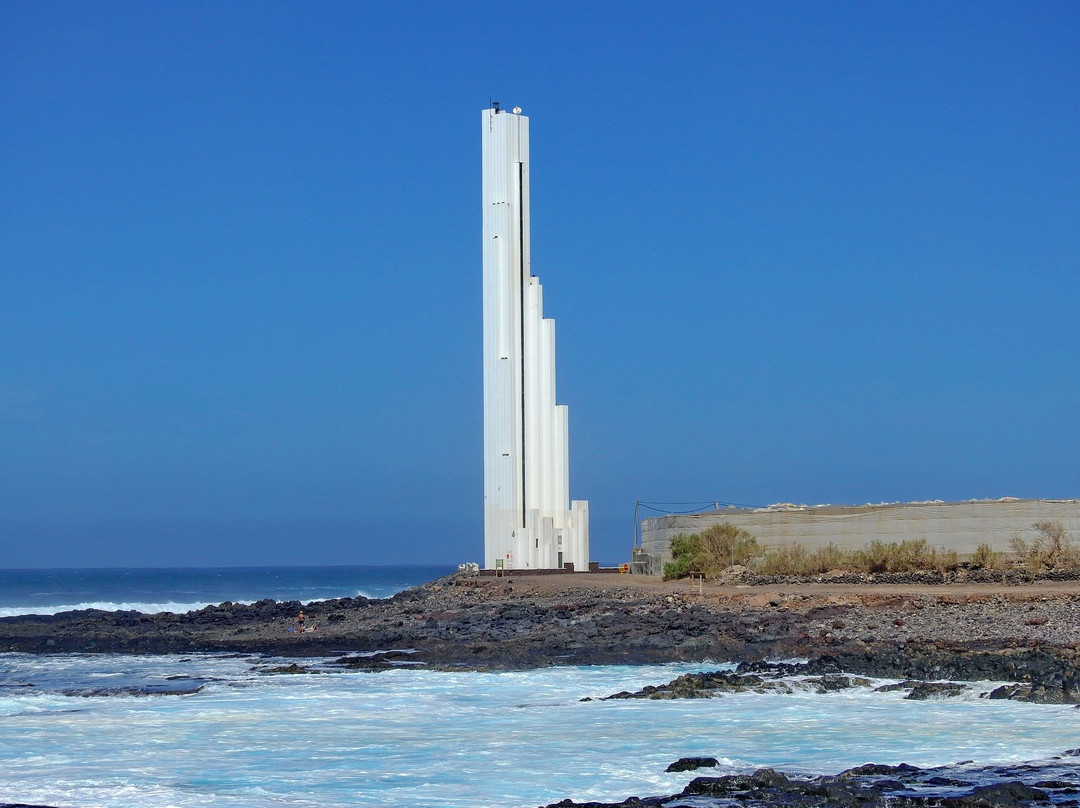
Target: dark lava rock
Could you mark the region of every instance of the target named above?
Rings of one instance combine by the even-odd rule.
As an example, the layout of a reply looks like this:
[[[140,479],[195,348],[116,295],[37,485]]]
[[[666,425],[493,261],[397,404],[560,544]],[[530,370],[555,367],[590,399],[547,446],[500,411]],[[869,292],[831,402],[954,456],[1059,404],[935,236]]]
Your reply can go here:
[[[1060,780],[1047,780],[1033,783],[1033,787],[1041,789],[1047,789],[1060,791],[1064,793],[1077,793],[1080,789],[1080,783]]]
[[[826,806],[837,807],[880,805],[882,793],[903,790],[906,786],[896,781],[878,781],[865,784],[849,778],[823,777],[805,779],[789,777],[772,769],[761,769],[750,775],[738,775],[716,778],[696,778],[684,790],[681,796],[712,796],[734,798],[748,805],[790,806],[795,807]]]
[[[303,667],[295,663],[283,666],[256,668],[260,672],[270,674],[307,674],[318,673],[319,671],[309,668]]]
[[[918,773],[923,771],[917,767],[904,763],[895,766],[883,764],[875,764],[869,763],[843,771],[837,776],[847,777],[886,776],[884,775],[903,776]]]
[[[967,685],[950,682],[917,682],[905,699],[913,700],[924,700],[932,698],[944,698],[955,697],[970,689]]]
[[[861,647],[817,656],[804,663],[789,663],[782,665],[755,663],[738,666],[737,672],[772,673],[776,675],[816,675],[832,677],[842,673],[882,678],[904,678],[903,682],[879,687],[879,691],[912,689],[909,699],[957,696],[968,687],[950,679],[969,681],[994,680],[1012,681],[1016,684],[1000,686],[987,694],[987,698],[1054,704],[1080,704],[1080,670],[1073,659],[1054,651],[1036,648],[1006,649],[999,651],[973,651],[927,645],[894,649]]]
[[[873,690],[880,693],[907,690],[911,691],[904,698],[912,700],[924,700],[932,698],[942,698],[955,697],[970,689],[966,684],[951,682],[930,682],[906,680],[901,682],[879,686]]]
[[[1028,683],[1047,690],[1058,690],[1075,696],[1075,701],[1080,702],[1080,687],[1076,680],[1078,673],[1074,661],[1052,651],[1035,648],[995,651],[974,651],[925,645],[916,647],[875,649],[865,648],[842,650],[814,658],[805,666],[808,673],[827,673],[840,671],[881,678],[904,678],[923,681],[940,681],[948,679],[968,681],[992,680]]]
[[[334,663],[345,667],[351,670],[360,670],[372,672],[401,666],[403,662],[408,661],[414,656],[407,651],[393,650],[358,656],[348,656],[337,659]]]
[[[836,673],[832,673],[817,677],[807,678],[806,682],[815,685],[818,693],[823,693],[834,692],[850,688],[858,684],[869,684],[869,680],[865,679],[854,680],[848,676]]]
[[[633,795],[622,802],[616,803],[584,802],[580,803],[567,799],[551,804],[545,808],[640,808],[644,806],[650,808],[662,806],[666,798],[648,798],[642,799]]]
[[[649,685],[633,693],[624,691],[609,696],[605,699],[625,699],[638,698],[661,699],[692,698],[707,698],[720,697],[724,693],[761,692],[774,691],[790,693],[791,689],[785,682],[769,681],[755,674],[741,674],[729,671],[714,671],[700,673],[684,674],[666,684],[657,686]]]
[[[1017,781],[974,788],[970,794],[962,797],[942,799],[943,808],[982,808],[983,806],[997,808],[1017,808],[1030,805],[1035,802],[1049,802],[1049,795],[1045,792]]]
[[[123,696],[134,696],[138,697],[153,696],[177,696],[190,695],[200,692],[204,686],[200,684],[187,687],[179,687],[148,685],[137,685],[113,687],[101,687],[62,690],[62,695],[89,698]]]
[[[976,778],[999,777],[1000,781],[975,786],[966,780],[942,776],[950,767],[922,769],[906,764],[896,765],[867,764],[847,770],[836,776],[790,777],[767,767],[753,773],[693,779],[680,794],[642,799],[635,796],[619,803],[575,802],[566,799],[547,808],[627,808],[645,805],[683,806],[692,805],[698,808],[903,808],[1023,808],[1047,804],[1051,799],[1040,783],[1029,785],[1018,779],[1008,779],[1041,768],[1029,764],[971,772]],[[1045,781],[1045,788],[1062,793],[1072,793],[1073,782]],[[1057,805],[1075,805],[1070,801],[1057,801]]]
[[[719,765],[719,761],[715,758],[709,757],[685,757],[673,762],[664,770],[669,773],[674,772],[682,772],[694,770],[701,768],[715,767]]]
[[[764,789],[773,789],[786,787],[792,783],[785,775],[770,768],[762,768],[749,775],[730,775],[716,778],[706,777],[695,778],[686,787],[682,793],[686,795],[724,795],[748,792]]]

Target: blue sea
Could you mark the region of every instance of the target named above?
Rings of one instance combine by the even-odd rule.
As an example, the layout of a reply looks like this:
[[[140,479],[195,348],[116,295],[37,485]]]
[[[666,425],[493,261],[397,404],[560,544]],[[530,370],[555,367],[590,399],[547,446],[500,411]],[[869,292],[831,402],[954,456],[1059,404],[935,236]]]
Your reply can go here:
[[[404,565],[398,566],[171,568],[139,568],[0,570],[0,617],[24,614],[51,614],[78,609],[133,610],[149,613],[166,612],[182,613],[225,601],[249,603],[268,598],[280,601],[311,601],[345,597],[385,598],[405,589],[448,575],[457,568],[447,565]]]
[[[723,667],[717,663],[629,666],[562,667],[520,672],[438,672],[408,667],[374,673],[341,670],[325,659],[299,660],[314,673],[282,676],[266,669],[289,661],[250,655],[121,656],[88,654],[41,656],[0,652],[0,801],[77,808],[230,808],[395,806],[483,808],[540,806],[565,798],[617,801],[629,796],[677,793],[697,772],[665,774],[666,765],[683,756],[714,756],[722,765],[708,774],[743,772],[768,765],[793,774],[832,773],[867,762],[932,766],[971,761],[963,766],[1045,761],[1080,744],[1076,709],[977,698],[995,683],[980,683],[969,696],[917,702],[864,687],[819,695],[806,688],[789,695],[746,693],[705,700],[584,700],[667,681],[683,673]],[[46,614],[69,607],[184,610],[215,601],[309,600],[347,595],[385,596],[450,572],[441,566],[188,570],[11,571],[0,573],[0,605],[6,615],[28,610]],[[143,695],[154,690],[172,690],[172,695]]]

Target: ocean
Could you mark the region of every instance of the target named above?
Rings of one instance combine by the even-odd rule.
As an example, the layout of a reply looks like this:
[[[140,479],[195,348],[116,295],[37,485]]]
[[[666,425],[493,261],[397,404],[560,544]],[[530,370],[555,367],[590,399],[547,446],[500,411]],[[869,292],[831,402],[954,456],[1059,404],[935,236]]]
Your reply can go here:
[[[0,617],[34,613],[47,614],[78,609],[133,610],[149,613],[166,612],[181,613],[226,601],[249,603],[268,598],[280,601],[297,600],[303,602],[345,597],[385,598],[405,589],[450,574],[457,567],[446,565],[402,565],[398,566],[169,568],[133,568],[0,570]]]
[[[165,808],[172,806],[237,808],[382,806],[519,808],[544,805],[565,798],[617,801],[627,797],[677,793],[697,772],[665,774],[666,765],[683,756],[714,756],[722,765],[707,774],[744,772],[767,765],[792,774],[826,774],[868,762],[936,766],[972,761],[964,767],[1046,760],[1080,745],[1076,709],[979,698],[993,683],[981,683],[970,696],[924,701],[905,700],[902,692],[875,693],[868,686],[819,695],[806,688],[787,695],[746,693],[705,700],[594,700],[602,696],[668,681],[683,673],[724,667],[715,663],[551,668],[517,672],[440,672],[409,667],[373,673],[337,669],[330,660],[284,660],[248,655],[123,656],[86,654],[42,656],[0,652],[0,801],[79,808]],[[305,601],[321,596],[389,593],[445,574],[448,568],[355,568],[332,569],[10,571],[0,574],[0,608],[51,611],[67,605],[189,605],[270,598]],[[314,673],[283,675],[268,669],[297,661]]]

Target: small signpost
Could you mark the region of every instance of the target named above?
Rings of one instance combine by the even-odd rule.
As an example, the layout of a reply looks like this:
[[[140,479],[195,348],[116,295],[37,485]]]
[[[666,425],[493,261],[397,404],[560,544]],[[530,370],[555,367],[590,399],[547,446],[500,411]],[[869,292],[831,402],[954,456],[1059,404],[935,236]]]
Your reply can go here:
[[[703,586],[705,578],[705,573],[698,571],[691,571],[689,574],[689,578],[692,592],[696,586],[698,594],[703,594]]]

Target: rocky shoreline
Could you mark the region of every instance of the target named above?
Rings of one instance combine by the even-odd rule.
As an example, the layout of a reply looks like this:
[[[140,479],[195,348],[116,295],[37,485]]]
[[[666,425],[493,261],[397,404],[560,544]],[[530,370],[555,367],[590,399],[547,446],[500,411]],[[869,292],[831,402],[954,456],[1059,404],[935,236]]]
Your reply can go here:
[[[107,652],[124,653],[242,652],[282,656],[327,656],[409,649],[414,664],[492,669],[517,669],[558,665],[693,661],[744,662],[769,659],[839,655],[868,675],[876,663],[858,661],[891,658],[890,668],[897,671],[919,657],[918,648],[952,655],[1037,649],[1073,664],[1080,646],[1080,584],[1073,582],[1023,586],[941,586],[792,584],[754,587],[708,586],[700,588],[631,576],[577,574],[514,579],[450,576],[378,601],[361,597],[307,603],[263,601],[248,605],[224,603],[184,614],[86,611],[0,618],[0,650],[33,653]],[[296,615],[305,610],[308,630],[296,632]]]
[[[450,576],[384,599],[350,598],[309,603],[264,601],[248,605],[226,603],[183,614],[87,611],[0,618],[0,650],[29,653],[173,653],[230,652],[299,657],[340,657],[354,667],[377,669],[407,663],[436,668],[495,670],[578,664],[639,664],[676,661],[754,662],[798,658],[814,660],[817,671],[924,681],[994,680],[1018,683],[1010,698],[1061,703],[1080,703],[1080,585],[1074,582],[1022,586],[806,585],[693,587],[625,576],[581,574],[514,578]],[[297,632],[296,617],[302,607],[307,616],[307,631]]]
[[[308,673],[301,658],[322,657],[326,664],[373,671],[406,663],[438,669],[498,670],[586,664],[637,664],[676,661],[739,663],[736,668],[689,675],[609,698],[722,698],[728,692],[806,687],[827,691],[865,685],[861,677],[895,679],[908,698],[947,698],[986,680],[1010,683],[979,696],[1080,706],[1080,586],[1075,582],[1045,582],[1028,585],[811,582],[692,586],[630,576],[580,574],[509,578],[450,576],[382,600],[352,598],[309,603],[262,601],[248,605],[226,603],[183,614],[85,611],[0,618],[0,651],[30,653],[127,653],[140,654],[226,652],[297,658],[299,664],[275,665],[267,673]],[[832,777],[798,778],[766,770],[750,775],[694,779],[682,794],[605,804],[564,801],[556,805],[605,808],[668,804],[780,805],[943,806],[1078,804],[1069,794],[1080,794],[1076,758],[1065,755],[1057,779],[1045,776],[1044,768],[1007,770],[962,775],[913,769],[847,772]],[[307,617],[305,632],[297,632],[296,617],[302,607]],[[194,683],[174,683],[189,692]]]

